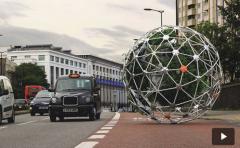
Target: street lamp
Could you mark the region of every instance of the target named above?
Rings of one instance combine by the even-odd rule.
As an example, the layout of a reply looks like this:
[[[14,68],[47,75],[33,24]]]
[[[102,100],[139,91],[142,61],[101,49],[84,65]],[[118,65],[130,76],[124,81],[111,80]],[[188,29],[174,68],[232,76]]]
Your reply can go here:
[[[162,15],[164,12],[164,10],[159,10],[148,8],[144,8],[145,11],[155,11],[161,13],[161,27],[162,25]]]

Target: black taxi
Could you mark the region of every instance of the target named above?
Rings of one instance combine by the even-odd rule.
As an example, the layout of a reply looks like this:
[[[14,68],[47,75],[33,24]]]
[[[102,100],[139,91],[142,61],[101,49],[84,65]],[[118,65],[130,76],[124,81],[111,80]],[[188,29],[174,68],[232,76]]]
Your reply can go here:
[[[101,111],[101,100],[99,92],[100,88],[97,85],[96,80],[93,76],[89,76],[76,74],[70,74],[69,76],[65,76],[58,78],[54,89],[49,91],[54,92],[53,96],[50,101],[49,106],[49,114],[50,120],[51,122],[55,122],[57,117],[58,117],[60,121],[64,120],[64,117],[89,117],[90,120],[93,120],[100,119]]]

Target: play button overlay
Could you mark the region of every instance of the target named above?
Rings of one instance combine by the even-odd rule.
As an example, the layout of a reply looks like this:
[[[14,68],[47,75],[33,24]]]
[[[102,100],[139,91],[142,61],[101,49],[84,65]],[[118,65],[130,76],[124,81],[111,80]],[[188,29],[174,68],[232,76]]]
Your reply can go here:
[[[212,144],[215,145],[234,145],[235,141],[235,135],[234,128],[213,128],[212,131]]]

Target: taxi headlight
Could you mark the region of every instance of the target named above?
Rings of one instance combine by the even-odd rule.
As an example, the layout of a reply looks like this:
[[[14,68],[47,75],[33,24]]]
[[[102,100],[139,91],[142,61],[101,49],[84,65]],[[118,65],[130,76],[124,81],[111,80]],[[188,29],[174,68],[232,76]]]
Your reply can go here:
[[[31,105],[34,104],[34,101],[31,101],[30,103]]]
[[[89,103],[91,101],[91,97],[86,97],[85,99],[86,103]]]
[[[51,101],[52,103],[56,103],[57,101],[57,99],[56,98],[52,98]]]

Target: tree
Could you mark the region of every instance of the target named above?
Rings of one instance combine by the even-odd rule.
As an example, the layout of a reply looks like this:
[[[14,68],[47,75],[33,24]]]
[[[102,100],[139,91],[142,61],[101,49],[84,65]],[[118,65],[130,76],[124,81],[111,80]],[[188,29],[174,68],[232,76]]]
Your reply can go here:
[[[40,85],[46,88],[50,87],[49,86],[48,82],[47,84],[46,76],[45,72],[38,66],[35,64],[28,63],[24,63],[18,66],[17,65],[15,72],[12,73],[14,79],[13,82],[13,88],[15,93],[15,97],[18,98],[24,98],[24,89],[26,85]]]
[[[240,6],[240,1],[238,0],[224,0],[224,1],[226,5],[223,7],[224,6],[219,6],[219,8],[223,17],[225,21],[225,25],[227,29],[226,31],[227,33],[227,42],[229,45],[228,53],[229,57],[226,62],[230,63],[229,64],[227,68],[230,74],[231,80],[231,82],[233,82],[235,77],[235,75],[239,67],[238,65],[240,64],[240,34],[239,36],[240,30]]]
[[[196,30],[206,36],[210,41],[216,48],[216,49],[219,53],[220,58],[222,67],[223,68],[224,80],[226,80],[226,76],[227,78],[229,74],[231,70],[230,71],[232,65],[228,62],[231,57],[231,52],[229,51],[230,47],[228,41],[228,34],[226,30],[227,27],[225,26],[219,26],[215,23],[205,22],[203,22],[198,25],[197,24]],[[230,75],[232,75],[231,73]]]

